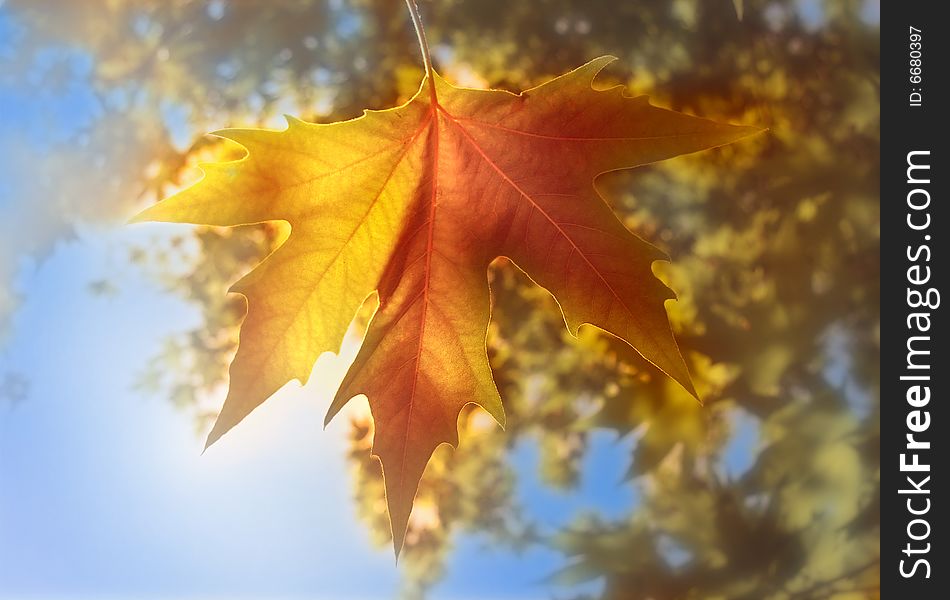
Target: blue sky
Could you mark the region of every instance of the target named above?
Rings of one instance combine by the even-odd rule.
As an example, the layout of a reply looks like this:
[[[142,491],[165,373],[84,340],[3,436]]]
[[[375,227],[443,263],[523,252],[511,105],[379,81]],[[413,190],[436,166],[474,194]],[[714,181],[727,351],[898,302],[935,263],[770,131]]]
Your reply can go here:
[[[316,366],[327,386],[288,387],[254,413],[252,417],[204,455],[189,416],[161,399],[135,393],[134,379],[167,335],[198,324],[198,314],[119,259],[117,250],[140,236],[161,235],[168,225],[121,228],[81,227],[75,241],[60,243],[52,255],[36,265],[26,260],[16,284],[26,300],[15,314],[12,334],[0,355],[0,371],[23,373],[30,383],[30,394],[22,403],[0,407],[0,597],[5,598],[215,598],[389,598],[397,585],[398,574],[390,549],[371,546],[366,530],[356,519],[345,458],[344,426],[321,427],[334,377],[340,377],[347,360],[327,356]],[[543,597],[537,582],[561,564],[559,557],[538,551],[518,558],[505,553],[486,553],[478,539],[462,540],[439,597]],[[629,447],[615,447],[605,438],[592,458],[598,465],[579,494],[553,496],[528,476],[520,492],[528,505],[542,502],[551,525],[569,517],[575,507],[597,505],[616,512],[630,501],[618,484]],[[121,290],[117,296],[90,295],[88,285],[108,272]],[[525,472],[535,472],[536,449],[527,445],[516,454]]]
[[[168,295],[133,268],[117,264],[115,250],[137,236],[161,234],[168,226],[148,225],[150,231],[81,227],[78,240],[61,244],[49,259],[23,268],[17,284],[27,299],[15,315],[12,337],[0,355],[2,368],[26,374],[31,387],[27,400],[0,410],[0,598],[389,598],[397,585],[398,574],[389,549],[371,546],[364,526],[356,520],[344,455],[344,427],[321,428],[332,385],[286,388],[203,456],[190,418],[160,399],[144,397],[133,391],[135,376],[168,334],[198,324],[196,312]],[[619,485],[631,446],[605,437],[596,441],[581,491],[567,495],[550,492],[536,479],[537,448],[525,443],[515,453],[523,478],[518,492],[544,525],[563,523],[578,509],[601,508],[605,515],[619,517],[631,501],[630,488]],[[478,536],[461,540],[438,598],[547,598],[538,582],[562,563],[554,553],[535,551],[523,556],[487,551]],[[110,272],[122,291],[115,297],[90,295],[88,283]],[[325,380],[340,376],[347,360],[326,356],[317,367]]]
[[[0,239],[0,277],[5,263],[12,272],[14,292],[23,299],[0,350],[0,379],[14,375],[28,383],[28,395],[21,403],[0,402],[0,599],[205,598],[392,598],[400,577],[390,549],[373,547],[364,525],[357,520],[346,460],[343,419],[324,432],[321,419],[347,358],[324,357],[316,368],[324,373],[305,389],[291,384],[204,455],[190,417],[163,400],[134,390],[135,379],[169,334],[199,325],[198,313],[124,261],[127,245],[188,230],[170,225],[123,226],[120,214],[114,224],[78,223],[75,237],[60,240],[41,260]],[[606,518],[622,518],[636,498],[635,489],[621,483],[634,441],[595,436],[579,490],[567,494],[551,491],[537,479],[539,448],[529,440],[518,444],[511,458],[519,473],[518,499],[549,529],[567,522],[579,512],[596,510]],[[35,88],[33,81],[0,82],[0,147],[42,155],[97,115],[97,105],[83,81],[89,60],[76,52],[68,55],[77,79],[56,95]],[[489,549],[479,535],[460,537],[449,561],[447,578],[434,591],[435,598],[549,598],[553,594],[538,582],[565,563],[551,551],[533,550],[521,555]],[[8,240],[38,237],[22,223],[42,228],[30,180],[43,174],[15,168],[0,162],[0,231]],[[730,451],[730,470],[742,471],[754,451],[755,423],[747,419]],[[0,61],[10,57],[11,20],[0,7]],[[91,295],[88,284],[107,276],[118,287],[118,295]]]

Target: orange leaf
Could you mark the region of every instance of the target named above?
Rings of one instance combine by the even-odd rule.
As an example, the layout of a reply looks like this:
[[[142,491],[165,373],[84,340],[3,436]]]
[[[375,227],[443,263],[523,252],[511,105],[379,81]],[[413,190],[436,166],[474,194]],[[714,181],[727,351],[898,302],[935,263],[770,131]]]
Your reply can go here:
[[[361,347],[330,408],[327,421],[354,395],[367,395],[376,425],[373,453],[381,459],[396,551],[401,548],[416,488],[432,452],[440,443],[458,444],[457,417],[464,405],[475,402],[503,424],[505,415],[486,357],[486,332],[491,312],[487,268],[496,257],[506,256],[556,297],[572,334],[585,322],[619,337],[695,396],[688,371],[675,343],[663,304],[674,294],[652,274],[651,264],[666,257],[657,249],[628,231],[594,190],[593,181],[600,174],[726,144],[758,130],[722,124],[651,106],[645,97],[628,98],[619,87],[596,92],[591,85],[596,74],[613,59],[605,56],[523,94],[455,88],[433,73],[407,105],[324,126],[290,119],[287,131],[231,130],[218,133],[245,146],[249,154],[240,161],[205,166],[204,180],[147,210],[136,219],[225,225],[285,219],[293,227],[289,240],[233,288],[249,300],[226,403],[208,439],[211,444],[292,378],[305,383],[317,357],[326,350],[338,351],[346,328],[366,296],[378,291],[379,306]]]

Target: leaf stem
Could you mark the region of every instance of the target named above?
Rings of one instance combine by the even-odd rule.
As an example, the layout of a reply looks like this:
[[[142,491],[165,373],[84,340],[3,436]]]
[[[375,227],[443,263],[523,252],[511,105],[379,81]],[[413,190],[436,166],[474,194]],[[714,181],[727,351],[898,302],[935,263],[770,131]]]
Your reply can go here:
[[[431,95],[434,107],[436,103],[436,94],[433,69],[430,52],[421,18],[416,0],[405,0],[410,13],[417,37],[419,42]]]

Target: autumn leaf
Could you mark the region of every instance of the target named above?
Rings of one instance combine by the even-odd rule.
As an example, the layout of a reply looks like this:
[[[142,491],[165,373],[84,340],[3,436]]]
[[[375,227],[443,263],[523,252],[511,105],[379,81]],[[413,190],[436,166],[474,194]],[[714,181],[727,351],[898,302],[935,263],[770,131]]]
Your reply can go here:
[[[689,373],[675,343],[663,304],[674,294],[652,274],[651,263],[667,257],[625,228],[592,186],[597,175],[729,143],[757,131],[752,128],[727,125],[654,107],[643,97],[627,98],[620,87],[597,91],[591,85],[598,72],[614,59],[605,56],[522,94],[452,87],[428,66],[420,91],[403,106],[332,124],[312,124],[289,118],[287,130],[231,129],[216,133],[243,145],[248,154],[239,161],[203,165],[202,181],[142,212],[135,220],[231,226],[277,220],[287,221],[293,230],[285,243],[232,288],[247,298],[248,310],[231,373],[229,394],[207,441],[209,446],[291,379],[306,383],[316,359],[325,351],[339,351],[345,331],[362,303],[375,291],[380,301],[359,352],[328,411],[327,422],[355,395],[366,394],[375,420],[374,455],[381,460],[396,552],[401,548],[416,488],[431,454],[441,443],[458,444],[457,419],[462,407],[475,402],[503,425],[505,417],[486,354],[486,332],[490,316],[489,265],[496,257],[506,256],[557,299],[571,333],[587,322],[622,339],[695,396]]]

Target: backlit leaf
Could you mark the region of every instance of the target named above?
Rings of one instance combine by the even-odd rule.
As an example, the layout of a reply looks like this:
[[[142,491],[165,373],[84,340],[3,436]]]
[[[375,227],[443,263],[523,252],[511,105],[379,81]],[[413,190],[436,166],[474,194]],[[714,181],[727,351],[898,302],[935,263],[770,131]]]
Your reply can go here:
[[[207,442],[213,443],[292,378],[305,383],[319,354],[338,350],[345,331],[364,300],[375,291],[380,301],[360,350],[329,410],[327,422],[355,395],[366,394],[375,420],[374,454],[381,459],[396,551],[401,547],[418,482],[433,451],[441,443],[458,444],[457,419],[462,407],[475,402],[503,424],[505,414],[489,368],[485,340],[491,311],[487,266],[499,256],[507,257],[556,298],[571,333],[587,322],[621,339],[695,396],[689,373],[674,340],[663,303],[674,294],[652,274],[651,263],[667,258],[659,250],[626,230],[592,185],[598,175],[725,144],[756,132],[753,128],[721,124],[652,106],[645,97],[629,98],[620,87],[597,91],[592,86],[595,75],[613,59],[605,56],[522,94],[457,88],[433,74],[406,105],[383,111],[369,111],[358,119],[325,125],[290,119],[286,131],[226,130],[218,133],[246,147],[248,155],[239,161],[204,165],[205,177],[197,184],[141,213],[136,219],[224,226],[283,220],[293,228],[287,241],[232,289],[246,297],[248,305],[227,399]]]

